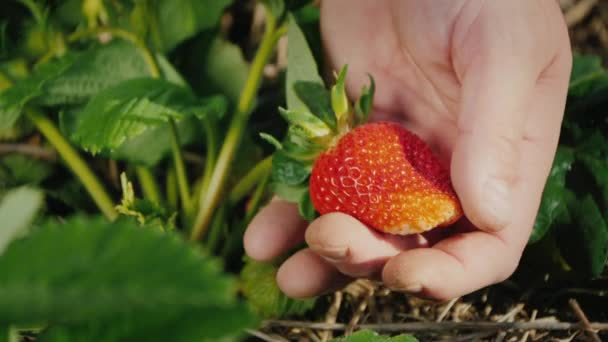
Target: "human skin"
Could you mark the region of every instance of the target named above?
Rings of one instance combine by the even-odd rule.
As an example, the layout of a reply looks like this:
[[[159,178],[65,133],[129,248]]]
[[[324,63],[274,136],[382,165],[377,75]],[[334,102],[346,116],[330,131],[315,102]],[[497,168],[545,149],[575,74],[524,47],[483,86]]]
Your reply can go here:
[[[515,271],[530,234],[557,145],[564,109],[572,59],[569,36],[556,0],[512,0],[508,1],[452,0],[421,1],[413,0],[326,0],[321,2],[321,33],[329,65],[335,70],[348,63],[347,90],[352,99],[357,97],[369,74],[375,78],[377,87],[371,119],[400,122],[428,142],[450,170],[454,188],[461,202],[466,217],[450,228],[438,228],[427,234],[403,237],[378,233],[348,215],[337,213],[324,215],[309,224],[300,219],[295,206],[277,199],[261,210],[248,227],[244,241],[247,254],[255,260],[269,261],[287,252],[305,240],[308,246],[294,254],[281,265],[277,275],[278,285],[287,295],[298,298],[314,296],[339,288],[354,278],[381,279],[389,288],[439,300],[454,298],[506,279]]]

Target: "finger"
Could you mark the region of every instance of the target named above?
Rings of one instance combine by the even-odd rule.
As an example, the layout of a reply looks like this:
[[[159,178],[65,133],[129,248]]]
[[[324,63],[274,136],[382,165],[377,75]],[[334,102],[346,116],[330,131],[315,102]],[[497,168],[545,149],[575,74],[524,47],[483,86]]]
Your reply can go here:
[[[512,274],[517,266],[533,224],[542,188],[538,183],[542,183],[545,176],[542,169],[528,167],[522,177],[526,180],[518,185],[514,191],[518,210],[511,223],[505,230],[493,233],[478,230],[462,229],[465,233],[458,233],[437,243],[431,248],[421,248],[405,251],[390,259],[383,270],[382,277],[388,287],[426,297],[442,300],[452,299],[472,292],[486,286],[502,281]],[[523,160],[528,161],[537,157],[540,150],[524,153]]]
[[[563,111],[568,79],[569,57],[565,55],[556,59],[556,70],[549,72],[534,94],[538,101],[530,109],[539,114],[532,119],[527,127],[531,130],[522,144],[521,162],[516,169],[520,181],[513,187],[514,201],[517,205],[510,226],[499,232],[491,233],[480,231],[470,231],[452,236],[437,243],[431,248],[406,251],[388,261],[383,271],[383,280],[390,287],[438,299],[454,298],[503,280],[513,273],[518,263],[533,226],[559,133],[559,122]]]
[[[252,258],[259,261],[268,261],[279,256],[300,244],[304,239],[304,233],[307,223],[301,219],[296,206],[280,199],[273,199],[270,204],[261,210],[252,221],[245,232],[244,239],[244,247],[247,254]]]
[[[389,288],[439,300],[448,300],[474,291],[480,288],[503,280],[510,275],[513,271],[518,259],[514,252],[501,240],[497,236],[480,231],[459,234],[441,242],[432,248],[423,248],[410,250],[402,253],[388,261],[383,271],[383,280]]]
[[[416,235],[407,237],[380,233],[371,229],[353,217],[342,213],[332,213],[323,216],[312,222],[306,231],[305,237],[308,245],[312,250],[345,274],[354,277],[375,277],[379,276],[383,266],[389,258],[407,249],[422,246],[426,246],[426,242],[422,236]]]
[[[294,298],[307,298],[316,296],[340,289],[352,280],[341,273],[326,261],[309,249],[299,251],[282,264],[277,273],[277,283],[281,290],[288,296]]]
[[[514,200],[512,189],[518,180],[516,171],[521,160],[522,145],[526,123],[538,113],[529,112],[530,104],[537,100],[533,95],[539,77],[556,55],[558,49],[552,40],[543,41],[538,38],[546,36],[534,26],[530,32],[524,29],[514,28],[512,21],[505,21],[502,13],[509,11],[521,14],[522,27],[530,28],[529,22],[535,22],[530,16],[536,15],[526,7],[509,2],[489,2],[480,11],[476,21],[468,27],[467,35],[455,39],[455,67],[462,83],[462,97],[457,124],[459,132],[452,157],[452,178],[454,187],[460,198],[466,215],[477,227],[489,231],[501,230],[512,221]]]

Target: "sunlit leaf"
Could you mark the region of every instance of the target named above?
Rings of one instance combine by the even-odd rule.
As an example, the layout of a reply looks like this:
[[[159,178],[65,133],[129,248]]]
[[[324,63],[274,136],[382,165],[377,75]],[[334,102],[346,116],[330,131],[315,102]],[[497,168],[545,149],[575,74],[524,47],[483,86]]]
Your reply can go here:
[[[83,148],[93,153],[116,150],[126,141],[142,135],[145,131],[165,126],[170,120],[180,121],[188,116],[213,115],[220,115],[224,113],[208,113],[219,109],[215,99],[200,100],[188,90],[163,80],[157,79],[132,79],[105,90],[94,97],[81,112],[74,133],[74,139],[80,143]]]
[[[247,257],[245,265],[241,273],[241,288],[244,294],[247,298],[250,304],[259,315],[264,318],[278,318],[286,316],[302,314],[314,307],[315,299],[303,300],[295,300],[290,298],[283,294],[276,283],[276,274],[278,269],[274,264],[257,262]]]
[[[44,88],[47,82],[60,74],[73,63],[75,59],[75,55],[69,54],[67,56],[52,61],[42,65],[38,68],[27,78],[16,83],[16,84],[0,93],[0,131],[11,128],[22,113],[23,107],[30,101],[44,94]]]
[[[305,81],[317,84],[324,88],[324,84],[319,74],[317,65],[305,37],[294,18],[290,16],[288,30],[288,63],[286,83],[286,88],[287,106],[289,110],[296,111],[309,111],[307,106],[298,96],[294,87],[297,82]]]
[[[10,191],[4,196],[0,202],[0,256],[3,253],[6,246],[18,236],[23,235],[36,214],[42,205],[43,200],[43,196],[41,192],[31,188],[24,187]]]

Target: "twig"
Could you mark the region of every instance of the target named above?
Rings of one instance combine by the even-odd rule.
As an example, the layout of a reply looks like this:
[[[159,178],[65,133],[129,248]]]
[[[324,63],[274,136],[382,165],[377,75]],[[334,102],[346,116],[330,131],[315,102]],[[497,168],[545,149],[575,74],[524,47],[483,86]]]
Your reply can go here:
[[[585,18],[591,11],[595,6],[598,0],[581,0],[573,6],[565,13],[564,17],[568,27],[573,27]]]
[[[583,329],[592,341],[597,342],[601,342],[601,340],[594,329],[592,327],[587,317],[576,300],[574,299],[570,299],[569,304],[577,317],[580,321]]]
[[[28,144],[0,144],[0,155],[15,153],[23,154],[42,159],[52,161],[57,161],[57,154],[55,150],[32,145]]]
[[[484,338],[485,338],[489,337],[497,333],[494,331],[487,331],[483,332],[478,332],[460,336],[456,338],[452,337],[454,336],[450,336],[446,339],[446,341],[455,342],[463,342],[474,341],[478,341]]]
[[[343,296],[341,291],[337,291],[334,295],[334,299],[326,315],[325,322],[324,324],[335,324],[337,317],[342,301]],[[328,329],[320,333],[320,339],[324,342],[329,340],[333,336],[332,329]],[[315,328],[310,328],[313,329]]]
[[[525,332],[520,341],[521,342],[527,342],[527,340],[531,334],[534,334],[534,330],[530,330]],[[531,322],[536,320],[536,317],[538,313],[538,310],[534,309],[532,312],[530,319]]]
[[[312,342],[321,342],[321,341],[316,333],[311,329],[303,329],[303,331],[306,335]]]
[[[423,331],[442,332],[440,331],[463,330],[494,331],[503,330],[536,330],[559,331],[575,329],[580,329],[582,324],[573,322],[557,322],[553,320],[541,319],[531,322],[452,322],[448,321],[440,322],[416,322],[394,323],[372,324],[362,324],[357,326],[358,329],[368,329],[376,331],[389,332],[399,332],[408,331],[412,332]],[[329,323],[281,320],[268,320],[263,322],[265,326],[297,327],[301,327],[320,330],[344,331],[348,328],[348,324],[340,323]],[[608,322],[591,322],[589,327],[596,331],[603,331],[608,330]]]
[[[512,309],[496,321],[499,322],[503,322],[512,321],[515,316],[524,309],[524,304],[520,303],[521,304],[518,304]]]
[[[368,305],[369,301],[373,296],[374,294],[374,290],[372,286],[367,292],[365,296],[361,300],[359,306],[358,306],[356,311],[353,315],[349,323],[349,327],[346,331],[347,334],[351,334],[354,330],[360,319],[362,315],[365,311]]]
[[[508,334],[504,331],[500,331],[497,336],[495,340],[493,341],[496,342],[503,342],[506,337],[506,334]]]
[[[451,309],[454,305],[459,299],[460,298],[455,298],[451,300],[448,303],[437,318],[436,321],[436,322],[440,322],[444,320],[447,316]]]
[[[268,342],[283,342],[287,340],[277,338],[269,335],[258,330],[246,329],[246,332],[251,335]]]

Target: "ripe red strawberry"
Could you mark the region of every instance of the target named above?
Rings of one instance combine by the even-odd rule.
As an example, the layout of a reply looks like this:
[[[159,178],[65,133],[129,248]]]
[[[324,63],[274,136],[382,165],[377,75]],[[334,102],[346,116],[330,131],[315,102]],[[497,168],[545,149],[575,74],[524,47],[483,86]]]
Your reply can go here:
[[[366,123],[371,110],[374,91],[373,79],[370,88],[366,87],[353,107],[345,93],[345,66],[331,90],[331,109],[323,99],[322,93],[317,89],[312,90],[308,84],[296,84],[295,91],[301,91],[300,97],[306,106],[296,103],[288,110],[281,109],[281,113],[290,124],[284,145],[273,139],[269,139],[279,150],[273,160],[273,177],[276,191],[281,197],[298,203],[302,216],[310,220],[315,218],[313,207],[320,214],[339,212],[349,214],[371,227],[383,232],[404,235],[424,232],[436,227],[448,225],[459,219],[463,213],[458,199],[452,187],[448,171],[441,164],[428,145],[419,137],[397,124],[388,122]]]
[[[367,124],[358,127],[344,135],[335,146],[320,154],[314,164],[310,180],[310,195],[314,206],[321,214],[340,212],[348,214],[374,228],[387,233],[400,234],[420,233],[435,227],[451,224],[461,217],[462,211],[458,200],[452,188],[448,172],[441,165],[429,147],[417,136],[395,123],[380,122]]]

